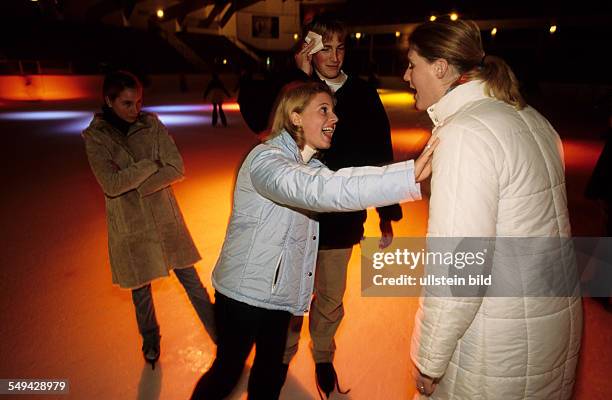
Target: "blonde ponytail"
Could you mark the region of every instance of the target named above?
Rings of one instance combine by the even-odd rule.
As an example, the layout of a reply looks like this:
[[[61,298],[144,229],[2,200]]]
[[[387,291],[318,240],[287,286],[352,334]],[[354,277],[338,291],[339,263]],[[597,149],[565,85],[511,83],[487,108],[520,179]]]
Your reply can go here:
[[[488,55],[483,58],[481,66],[475,70],[474,77],[485,82],[487,93],[490,96],[505,102],[513,106],[519,110],[525,107],[526,103],[519,91],[519,83],[514,73],[504,60],[495,56]]]

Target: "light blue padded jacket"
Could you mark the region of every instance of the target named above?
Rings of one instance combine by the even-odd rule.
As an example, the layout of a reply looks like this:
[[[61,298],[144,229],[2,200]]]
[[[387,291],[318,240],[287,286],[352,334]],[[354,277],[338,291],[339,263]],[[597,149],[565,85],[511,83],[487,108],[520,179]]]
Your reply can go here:
[[[235,185],[233,209],[222,250],[212,275],[213,287],[222,294],[235,300],[261,308],[287,311],[295,315],[301,315],[308,311],[312,295],[318,244],[318,224],[315,212],[351,211],[421,199],[420,185],[415,182],[413,160],[405,161],[382,167],[345,168],[333,173],[315,158],[304,164],[299,148],[289,133],[285,132],[256,147],[248,154],[239,171]]]

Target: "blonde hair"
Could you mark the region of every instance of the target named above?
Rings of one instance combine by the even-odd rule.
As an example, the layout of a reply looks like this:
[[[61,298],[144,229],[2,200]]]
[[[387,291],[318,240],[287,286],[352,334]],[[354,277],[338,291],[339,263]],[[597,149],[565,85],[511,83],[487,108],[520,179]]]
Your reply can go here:
[[[470,80],[476,79],[484,81],[488,95],[505,102],[519,109],[525,108],[526,104],[519,90],[519,84],[514,73],[505,61],[498,57],[486,55],[483,48],[480,30],[474,21],[466,20],[452,21],[448,19],[437,19],[436,21],[420,24],[410,35],[410,46],[422,57],[431,62],[440,59],[444,59],[458,71],[465,79]]]
[[[284,86],[277,100],[273,117],[271,132],[268,140],[278,135],[285,129],[295,141],[299,148],[303,149],[305,141],[303,131],[301,127],[293,124],[291,120],[291,114],[294,112],[301,114],[308,105],[314,96],[320,93],[328,93],[333,100],[333,94],[327,85],[321,82],[299,82],[295,81]]]

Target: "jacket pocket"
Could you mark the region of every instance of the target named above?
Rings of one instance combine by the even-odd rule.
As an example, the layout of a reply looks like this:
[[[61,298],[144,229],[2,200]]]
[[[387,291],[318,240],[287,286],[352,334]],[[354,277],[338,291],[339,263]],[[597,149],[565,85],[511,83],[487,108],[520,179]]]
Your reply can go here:
[[[281,253],[278,258],[274,272],[271,290],[271,293],[275,293],[276,290],[281,279],[281,265],[283,253],[281,251]]]

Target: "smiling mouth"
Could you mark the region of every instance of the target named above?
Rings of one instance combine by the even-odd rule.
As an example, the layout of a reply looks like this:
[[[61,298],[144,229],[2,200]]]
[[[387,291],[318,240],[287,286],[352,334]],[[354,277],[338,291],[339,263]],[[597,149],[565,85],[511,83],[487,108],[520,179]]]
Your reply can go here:
[[[324,127],[322,130],[322,134],[327,138],[331,140],[333,133],[335,129],[334,127]]]

